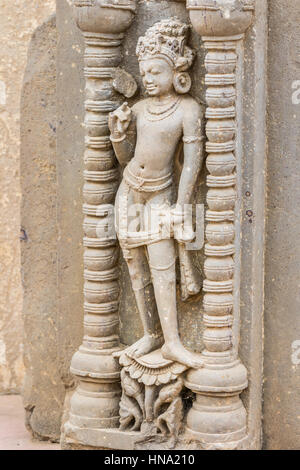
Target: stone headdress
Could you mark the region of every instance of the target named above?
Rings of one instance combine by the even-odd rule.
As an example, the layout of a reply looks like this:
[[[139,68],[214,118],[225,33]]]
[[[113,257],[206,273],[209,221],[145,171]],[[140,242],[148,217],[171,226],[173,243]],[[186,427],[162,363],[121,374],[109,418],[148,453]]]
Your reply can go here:
[[[181,22],[178,18],[174,17],[174,18],[163,20],[157,23],[148,29],[145,36],[139,38],[136,51],[139,61],[155,57],[160,57],[168,61],[173,68],[178,72],[183,72],[187,70],[191,67],[195,56],[195,52],[191,48],[186,45],[189,30],[189,26]]]

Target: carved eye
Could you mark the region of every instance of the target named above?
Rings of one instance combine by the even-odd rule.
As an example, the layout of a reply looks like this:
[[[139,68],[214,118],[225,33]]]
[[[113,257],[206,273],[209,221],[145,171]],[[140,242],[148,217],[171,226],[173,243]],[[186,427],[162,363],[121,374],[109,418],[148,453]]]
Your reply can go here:
[[[161,72],[157,69],[152,69],[151,72],[153,75],[157,75]]]

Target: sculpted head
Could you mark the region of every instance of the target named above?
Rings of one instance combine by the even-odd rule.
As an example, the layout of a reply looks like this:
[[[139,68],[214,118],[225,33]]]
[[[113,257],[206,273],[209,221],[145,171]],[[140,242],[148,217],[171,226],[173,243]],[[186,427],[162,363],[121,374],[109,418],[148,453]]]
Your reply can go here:
[[[168,93],[174,89],[177,93],[182,94],[186,93],[190,90],[191,84],[191,80],[188,71],[192,64],[196,53],[186,45],[189,28],[189,26],[183,23],[176,18],[172,18],[167,20],[162,20],[147,30],[145,36],[139,38],[137,49],[137,54],[140,65],[140,70],[146,90],[150,96],[161,96]]]

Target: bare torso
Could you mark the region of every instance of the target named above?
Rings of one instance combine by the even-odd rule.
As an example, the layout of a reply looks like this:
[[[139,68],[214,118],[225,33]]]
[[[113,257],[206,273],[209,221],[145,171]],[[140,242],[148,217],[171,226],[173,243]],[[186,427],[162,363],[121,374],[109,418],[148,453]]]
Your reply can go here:
[[[167,174],[172,173],[174,164],[174,158],[183,134],[183,118],[184,114],[183,103],[184,98],[182,98],[175,112],[164,119],[149,120],[149,117],[155,119],[159,117],[149,115],[147,108],[150,100],[144,100],[138,103],[133,109],[136,126],[137,139],[134,156],[128,165],[131,172],[136,176],[145,178],[154,179],[166,176]]]

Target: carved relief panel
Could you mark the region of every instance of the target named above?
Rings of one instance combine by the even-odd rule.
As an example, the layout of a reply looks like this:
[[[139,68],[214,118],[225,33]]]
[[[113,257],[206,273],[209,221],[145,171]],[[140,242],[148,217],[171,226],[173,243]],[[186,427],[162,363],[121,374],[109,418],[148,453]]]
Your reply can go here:
[[[193,0],[187,2],[164,2],[164,11],[157,14],[157,2],[147,2],[136,6],[134,1],[74,0],[74,10],[78,24],[85,38],[86,116],[84,194],[85,332],[83,344],[73,358],[71,370],[80,380],[72,399],[69,419],[64,428],[64,444],[123,449],[140,448],[245,448],[247,440],[247,413],[239,395],[248,387],[248,373],[238,356],[240,315],[239,300],[241,241],[240,194],[242,155],[241,108],[244,35],[253,20],[254,3],[249,1]]]

